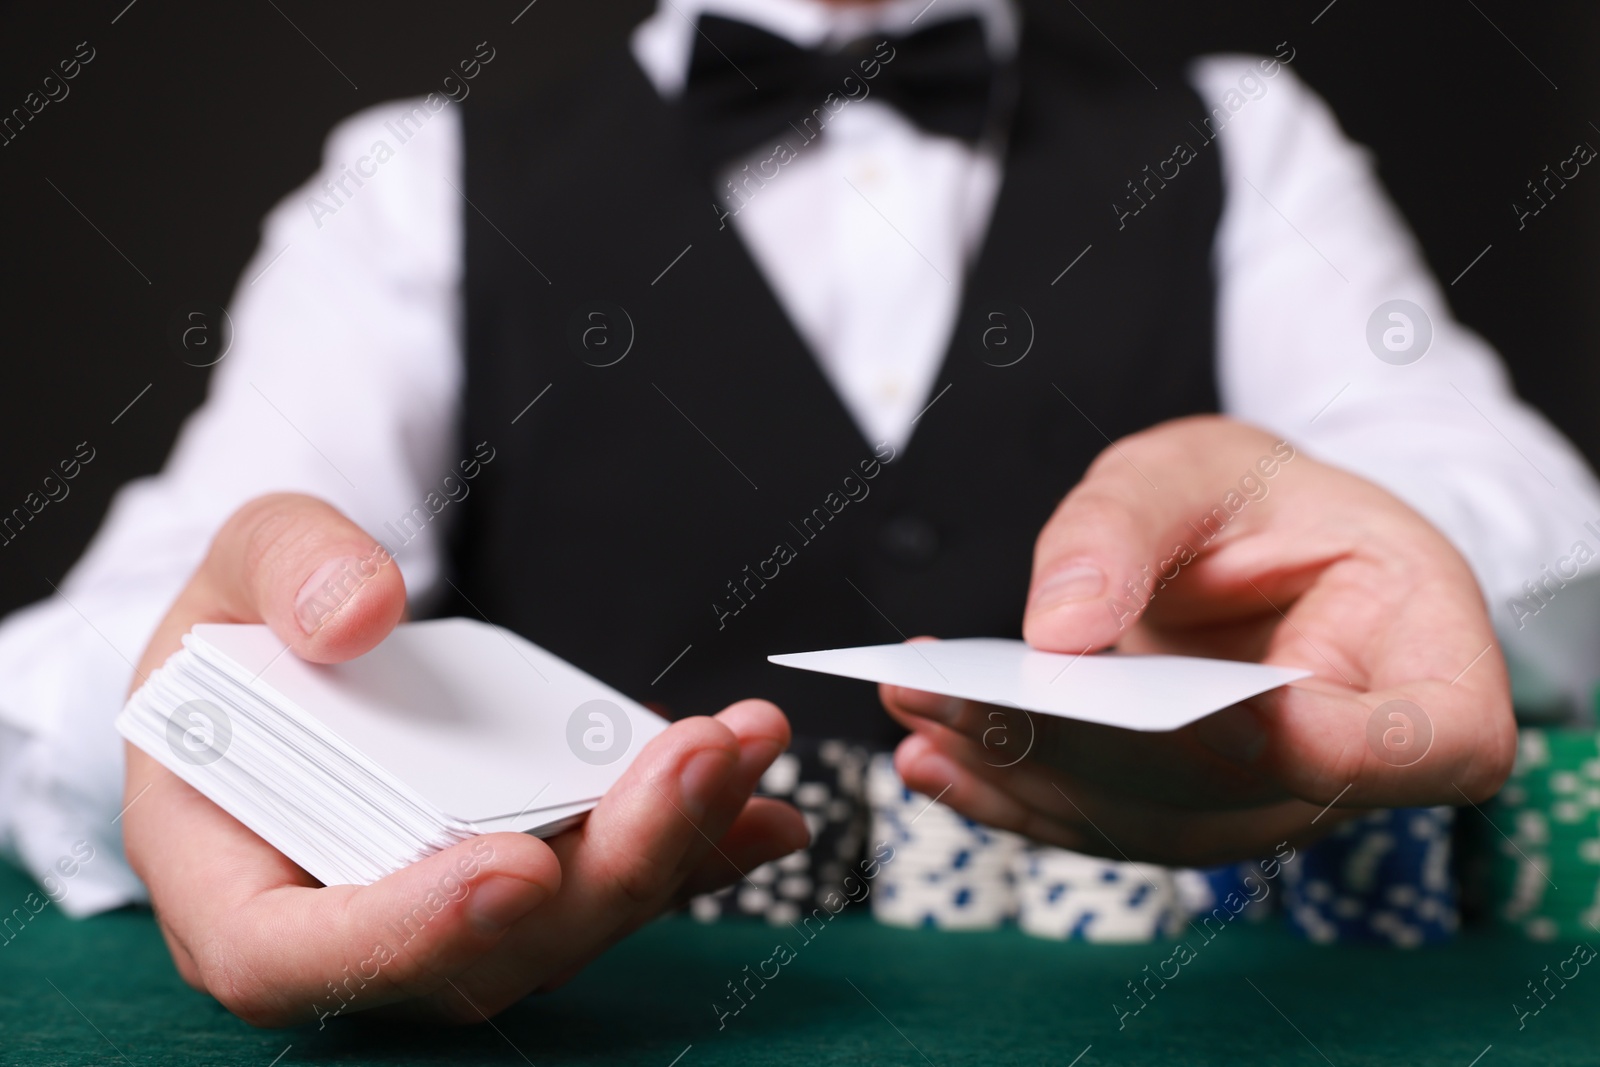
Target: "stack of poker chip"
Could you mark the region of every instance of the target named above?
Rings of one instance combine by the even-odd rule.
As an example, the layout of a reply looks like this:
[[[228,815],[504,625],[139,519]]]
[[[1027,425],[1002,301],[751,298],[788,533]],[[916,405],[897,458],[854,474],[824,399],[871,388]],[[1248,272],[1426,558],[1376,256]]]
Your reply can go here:
[[[893,856],[880,867],[870,899],[874,918],[889,925],[957,930],[993,929],[1003,924],[1016,908],[1011,873],[1023,841],[1015,835],[985,827],[906,787],[895,773],[891,755],[874,756],[868,770],[866,787],[871,813],[871,842],[874,850],[883,842],[894,848]]]
[[[1485,812],[1497,831],[1491,839],[1490,888],[1496,917],[1536,940],[1590,938],[1600,926],[1600,734],[1592,730],[1527,729],[1520,731],[1517,761],[1505,788]]]
[[[894,770],[891,756],[874,757],[867,772],[867,795],[872,815],[871,842],[886,842],[895,849],[893,859],[883,865],[871,898],[874,917],[890,925],[955,930],[994,929],[1014,916],[1024,933],[1043,938],[1115,942],[1149,941],[1174,932],[1184,919],[1172,872],[1152,865],[1116,862],[1049,847],[1030,846],[1017,835],[984,826],[905,786]]]
[[[1254,862],[1242,862],[1204,869],[1181,869],[1173,872],[1180,903],[1185,913],[1191,917],[1210,914],[1220,907],[1227,907],[1229,912],[1252,923],[1264,922],[1273,912],[1276,894],[1258,895],[1266,879],[1260,867]],[[1252,902],[1235,912],[1233,902],[1247,900]]]
[[[1451,836],[1455,811],[1448,807],[1377,810],[1344,823],[1327,837],[1302,850],[1298,857],[1282,866],[1285,906],[1291,928],[1316,943],[1366,942],[1409,948],[1450,940],[1460,925],[1456,886],[1451,869]]]
[[[1055,848],[1035,847],[1027,849],[1016,869],[1019,926],[1025,933],[1042,938],[1099,942],[1148,942],[1175,933],[1186,917],[1172,871],[1155,865],[1112,861]]]
[[[845,880],[862,855],[867,827],[864,799],[868,751],[860,746],[837,740],[796,739],[789,750],[779,756],[763,775],[757,794],[786,800],[800,810],[812,838],[809,847],[749,871],[735,883],[716,892],[695,897],[689,904],[690,915],[705,923],[738,916],[762,917],[774,925],[784,925],[812,912],[834,890],[847,897]]]

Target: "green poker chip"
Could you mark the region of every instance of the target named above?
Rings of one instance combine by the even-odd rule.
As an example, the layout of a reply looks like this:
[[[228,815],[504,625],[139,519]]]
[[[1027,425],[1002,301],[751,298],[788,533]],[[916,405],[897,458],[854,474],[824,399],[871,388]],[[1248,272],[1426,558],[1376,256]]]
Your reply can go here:
[[[1486,837],[1488,901],[1497,920],[1538,941],[1600,936],[1600,730],[1525,728],[1520,731],[1516,764],[1504,789],[1483,811],[1493,829]]]

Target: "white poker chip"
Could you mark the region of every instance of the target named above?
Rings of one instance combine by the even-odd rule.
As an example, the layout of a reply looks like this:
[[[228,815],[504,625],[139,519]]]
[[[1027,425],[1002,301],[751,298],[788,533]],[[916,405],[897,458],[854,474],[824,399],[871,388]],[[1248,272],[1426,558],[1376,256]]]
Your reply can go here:
[[[1053,849],[1030,851],[1027,863],[1017,880],[1018,924],[1025,933],[1042,938],[1128,943],[1152,941],[1175,932],[1186,915],[1180,904],[1177,882],[1170,871],[1147,864],[1116,863]],[[1055,875],[1043,873],[1053,867]]]
[[[1132,908],[1111,903],[1098,905],[1092,900],[1080,900],[1051,907],[1033,907],[1024,903],[1018,914],[1018,925],[1024,932],[1037,937],[1061,940],[1072,939],[1106,943],[1132,943],[1153,941],[1169,933],[1174,926],[1179,912],[1172,906]]]
[[[1013,904],[1009,895],[997,887],[969,884],[932,887],[912,883],[908,885],[879,885],[871,898],[872,913],[878,921],[891,925],[907,927],[927,927],[951,930],[992,929],[999,927],[1012,914]]]
[[[869,762],[866,779],[866,792],[868,803],[875,808],[909,804],[916,795],[904,786],[894,768],[892,755],[880,754]]]
[[[1172,872],[1156,865],[1115,861],[1054,848],[1030,845],[1020,836],[986,827],[927,797],[907,789],[894,771],[891,757],[877,755],[866,767],[865,789],[871,812],[872,840],[892,845],[895,855],[881,865],[870,907],[875,918],[890,925],[956,930],[997,928],[1014,915],[1023,931],[1037,937],[1126,943],[1148,941],[1175,934],[1186,916]]]
[[[993,869],[1003,873],[1009,871],[1014,857],[1009,849],[972,843],[950,843],[914,839],[896,844],[894,857],[885,865],[898,870],[914,869],[959,871],[982,869]]]

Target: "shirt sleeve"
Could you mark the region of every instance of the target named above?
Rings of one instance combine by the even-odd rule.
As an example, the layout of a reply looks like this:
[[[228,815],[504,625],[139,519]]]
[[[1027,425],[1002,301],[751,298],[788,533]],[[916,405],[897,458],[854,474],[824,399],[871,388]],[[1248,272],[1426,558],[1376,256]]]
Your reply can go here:
[[[1330,109],[1285,66],[1254,56],[1226,55],[1197,59],[1189,74],[1210,115],[1205,150],[1220,150],[1226,197],[1214,249],[1219,387],[1225,411],[1303,446],[1307,453],[1379,483],[1424,515],[1463,553],[1479,580],[1498,631],[1511,638],[1528,630],[1526,583],[1543,581],[1543,569],[1571,556],[1578,540],[1600,551],[1600,538],[1584,524],[1600,518],[1600,486],[1575,448],[1539,414],[1516,396],[1497,354],[1452,317],[1442,286],[1430,275],[1415,240],[1380,186],[1368,152],[1345,137]],[[1594,598],[1592,587],[1562,592],[1567,599]]]
[[[329,135],[320,172],[275,207],[263,223],[262,241],[232,296],[232,347],[216,366],[207,401],[184,425],[163,472],[121,488],[91,545],[51,598],[14,613],[0,627],[0,848],[47,885],[57,861],[91,852],[57,901],[62,910],[82,916],[143,898],[143,890],[123,859],[120,836],[123,772],[122,745],[113,725],[148,637],[202,558],[221,522],[248,499],[279,490],[317,495],[341,509],[392,549],[414,602],[438,583],[448,511],[416,510],[454,466],[462,374],[460,304],[462,267],[461,130],[456,108],[438,96],[379,106],[347,119]],[[403,518],[404,537],[396,538],[383,524]],[[414,515],[438,515],[419,527]]]

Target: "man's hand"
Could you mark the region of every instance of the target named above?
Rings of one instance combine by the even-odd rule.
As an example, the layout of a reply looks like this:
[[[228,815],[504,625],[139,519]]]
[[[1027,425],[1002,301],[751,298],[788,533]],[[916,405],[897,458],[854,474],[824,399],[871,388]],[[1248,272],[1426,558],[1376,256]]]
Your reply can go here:
[[[168,945],[183,977],[254,1025],[289,1025],[410,1000],[403,1010],[467,1022],[483,1020],[529,993],[558,984],[612,943],[681,898],[729,882],[740,872],[805,845],[808,836],[799,813],[780,802],[750,798],[760,775],[789,742],[788,722],[770,703],[745,700],[712,717],[681,720],[651,742],[580,827],[546,842],[517,832],[490,834],[459,844],[366,887],[321,887],[305,872],[140,750],[129,745],[124,832],[129,860],[146,884]],[[359,528],[320,500],[275,495],[247,504],[220,531],[205,562],[162,622],[139,667],[142,677],[162,664],[198,622],[266,622],[300,657],[316,662],[341,662],[369,650],[391,631],[404,612],[404,585],[396,567]],[[324,582],[339,572],[362,575],[335,606]]]
[[[914,733],[899,746],[896,767],[908,784],[981,821],[1068,849],[1197,866],[1264,853],[1277,841],[1310,837],[1340,819],[1323,809],[1473,803],[1493,793],[1509,771],[1516,741],[1506,673],[1477,585],[1465,562],[1432,526],[1381,488],[1309,458],[1255,429],[1215,417],[1170,422],[1122,440],[1103,453],[1056,511],[1037,541],[1023,634],[1035,648],[1077,655],[1114,646],[1123,652],[1203,655],[1305,668],[1316,674],[1169,734],[1144,734],[883,686],[884,705]]]

